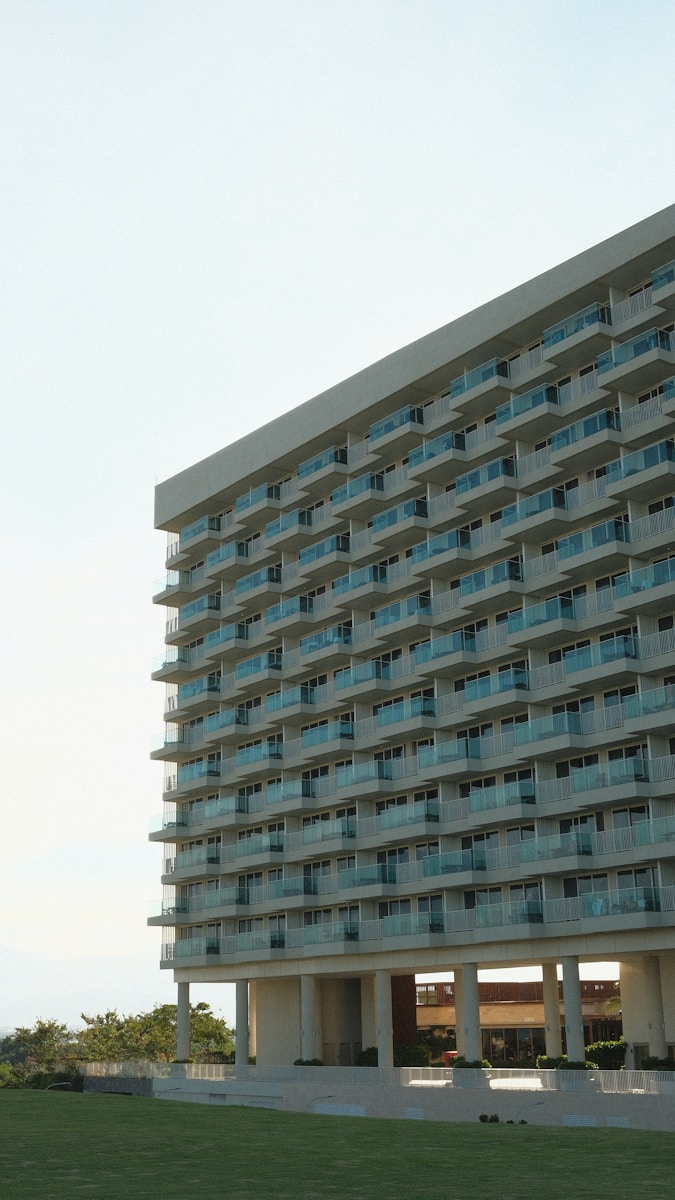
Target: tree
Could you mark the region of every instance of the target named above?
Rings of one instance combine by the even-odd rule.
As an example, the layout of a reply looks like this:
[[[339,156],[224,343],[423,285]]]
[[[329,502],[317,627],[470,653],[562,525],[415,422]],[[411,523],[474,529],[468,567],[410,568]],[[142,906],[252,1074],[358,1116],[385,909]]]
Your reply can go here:
[[[37,1020],[34,1027],[17,1027],[13,1035],[3,1040],[3,1060],[16,1063],[22,1063],[40,1070],[51,1071],[58,1065],[72,1063],[77,1056],[77,1044],[76,1035],[65,1025],[52,1020],[47,1021]]]
[[[113,1010],[94,1016],[81,1015],[86,1027],[80,1036],[80,1056],[83,1061],[128,1061],[133,1060],[172,1061],[176,1053],[176,1005],[155,1005],[150,1012],[121,1017]],[[223,1020],[213,1014],[208,1004],[203,1002],[191,1007],[191,1030],[192,1056],[197,1061],[204,1061],[214,1057],[230,1057],[234,1051],[234,1034]]]

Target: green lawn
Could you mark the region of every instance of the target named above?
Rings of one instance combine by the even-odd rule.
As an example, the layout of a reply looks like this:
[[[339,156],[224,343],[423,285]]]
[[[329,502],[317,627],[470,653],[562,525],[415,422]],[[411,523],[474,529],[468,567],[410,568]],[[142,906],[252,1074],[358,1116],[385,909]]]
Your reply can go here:
[[[434,1123],[278,1113],[267,1110],[205,1106],[127,1097],[2,1090],[0,1094],[0,1195],[5,1200],[74,1200],[91,1197],[95,1200],[321,1200],[403,1200],[407,1197],[450,1200],[558,1200],[562,1197],[597,1200],[648,1194],[651,1200],[674,1196],[675,1144],[672,1134],[603,1129],[549,1129],[531,1126]]]

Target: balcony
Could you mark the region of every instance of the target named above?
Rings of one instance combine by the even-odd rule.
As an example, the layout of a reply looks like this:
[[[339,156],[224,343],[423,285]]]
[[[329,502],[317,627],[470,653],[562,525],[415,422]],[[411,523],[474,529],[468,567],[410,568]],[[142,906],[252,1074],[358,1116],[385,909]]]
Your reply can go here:
[[[346,765],[337,768],[335,773],[336,785],[338,789],[365,786],[372,783],[389,782],[393,779],[393,763],[389,761],[374,760],[367,762]]]
[[[452,380],[450,384],[449,395],[455,407],[462,411],[470,404],[471,412],[476,415],[482,415],[493,406],[496,393],[508,391],[509,365],[507,361],[494,358]]]
[[[423,666],[425,663],[436,662],[441,659],[456,655],[463,655],[476,652],[477,646],[475,634],[457,630],[445,635],[434,637],[429,641],[417,646],[414,652],[414,657],[417,667]]]
[[[444,913],[429,913],[401,914],[382,918],[380,922],[382,938],[394,937],[417,936],[430,933],[442,933],[445,927],[444,922]]]
[[[435,800],[426,800],[424,801],[416,801],[403,805],[397,805],[383,810],[379,816],[379,825],[382,830],[404,828],[410,825],[425,824],[438,824],[440,812],[439,802]]]
[[[550,454],[560,456],[557,460],[569,457],[574,465],[589,466],[598,463],[598,447],[601,442],[607,440],[608,446],[616,443],[617,439],[608,440],[606,436],[608,431],[617,432],[621,429],[621,415],[611,408],[597,412],[553,432],[550,437]],[[585,442],[591,442],[586,447]]]
[[[237,933],[234,938],[235,952],[248,952],[277,950],[285,948],[285,931],[256,930],[249,932]]]
[[[462,549],[471,550],[471,535],[467,529],[457,528],[437,535],[412,547],[412,551],[408,561],[414,566],[427,562],[431,564],[429,573],[438,568],[438,564],[435,560],[444,555],[443,561],[448,562],[451,554],[453,561],[461,557],[470,557],[456,554],[455,552]]]
[[[197,703],[206,700],[208,704],[212,704],[214,696],[219,696],[221,689],[221,675],[211,674],[179,685],[177,696],[177,707],[181,708],[189,704],[192,708]]]
[[[352,741],[354,737],[354,725],[352,720],[336,720],[308,729],[303,730],[301,734],[301,741],[302,749],[305,750],[343,739]]]
[[[620,551],[618,544],[628,545],[630,538],[629,525],[620,519],[612,519],[558,539],[557,546],[558,559],[561,563],[572,557],[590,553],[592,557],[587,565],[595,567],[601,565],[603,569],[610,569],[614,566],[619,567],[624,564],[628,549]],[[599,550],[605,550],[601,557],[597,554]]]
[[[202,596],[181,607],[179,611],[180,630],[193,633],[205,632],[218,623],[221,604],[221,593],[215,593]]]
[[[545,330],[543,336],[544,353],[555,359],[556,363],[570,369],[589,361],[604,347],[611,332],[611,312],[608,306],[598,303],[594,303]]]
[[[352,644],[352,630],[351,626],[339,624],[330,628],[316,632],[300,640],[300,648],[301,656],[309,656],[316,653],[326,654],[331,652],[336,653],[348,652]]]
[[[243,623],[232,623],[207,633],[204,639],[204,654],[206,658],[223,660],[229,653],[238,651],[248,639],[249,626]]]
[[[287,628],[303,625],[307,623],[306,619],[312,617],[314,606],[314,602],[312,597],[300,595],[288,599],[266,609],[265,616],[265,626],[278,625],[283,622]]]
[[[281,853],[284,849],[284,832],[276,832],[271,834],[258,834],[238,840],[235,844],[235,854],[237,858],[259,856]]]
[[[312,510],[296,509],[280,516],[266,525],[265,530],[265,540],[267,545],[274,544],[274,548],[282,546],[286,549],[293,549],[304,544],[312,532],[313,520]]]
[[[341,818],[336,820],[318,821],[310,825],[304,826],[302,830],[302,837],[303,845],[313,845],[324,842],[336,840],[340,842],[344,840],[348,841],[356,837],[356,821],[352,818]]]
[[[453,741],[443,742],[433,746],[419,748],[418,760],[420,772],[428,773],[435,768],[445,767],[458,764],[463,767],[469,760],[476,760],[480,758],[480,738],[460,738]]]
[[[243,595],[261,589],[266,589],[271,585],[281,586],[281,582],[282,574],[280,566],[267,566],[257,571],[237,579],[236,586],[236,591],[237,595]]]
[[[675,341],[672,333],[661,329],[653,328],[627,341],[614,346],[597,357],[597,377],[605,387],[615,386],[621,389],[636,393],[650,387],[659,382],[663,375],[664,367],[672,366],[674,361],[673,352],[675,348]]]
[[[314,806],[315,792],[313,781],[304,779],[293,779],[295,780],[273,781],[268,782],[266,792],[266,801],[267,805],[285,804],[291,809],[296,808],[300,811]]]
[[[431,481],[447,481],[453,477],[453,466],[459,467],[467,461],[465,437],[462,433],[449,431],[411,449],[408,456],[408,468],[411,475]]]
[[[468,811],[474,814],[484,812],[490,812],[496,809],[509,808],[515,805],[525,804],[530,805],[536,803],[536,795],[534,781],[527,779],[514,781],[505,784],[479,788],[471,787],[468,798]]]
[[[559,527],[563,519],[560,514],[566,510],[566,493],[562,488],[554,487],[527,497],[522,500],[507,506],[502,510],[502,527],[512,532],[511,527],[527,522],[536,529],[536,537],[543,537]]]
[[[280,501],[281,492],[279,484],[262,484],[237,498],[235,502],[235,512],[238,517],[247,516],[254,510],[256,516],[266,509],[276,509]]]
[[[278,742],[262,742],[249,746],[238,748],[235,755],[235,760],[237,768],[251,766],[266,766],[272,763],[280,762],[283,758],[283,744]]]
[[[434,718],[436,714],[436,702],[434,698],[419,696],[409,700],[383,706],[379,709],[376,719],[378,728],[384,727],[402,722],[408,722],[418,718]]]
[[[205,549],[209,543],[220,543],[221,521],[220,516],[204,516],[180,530],[179,539],[180,552],[199,539],[199,549]]]
[[[375,515],[372,522],[372,528],[373,536],[397,525],[406,520],[412,521],[416,518],[424,519],[428,518],[428,505],[426,499],[419,498],[406,501],[392,508]]]
[[[652,290],[656,291],[671,285],[675,282],[675,259],[652,272]]]
[[[375,611],[372,623],[373,628],[377,630],[411,618],[432,618],[432,602],[430,597],[422,595],[416,595],[386,606]]]
[[[419,431],[424,422],[424,408],[416,406],[407,405],[394,413],[370,425],[369,438],[370,447],[379,442],[378,450],[385,451],[395,442],[397,450],[406,451],[419,437]]]
[[[430,855],[423,859],[423,873],[426,878],[440,875],[469,872],[475,869],[474,858],[472,850],[461,850],[434,855]]]
[[[314,705],[315,689],[307,685],[299,685],[299,686],[282,690],[266,697],[265,706],[265,712],[270,713],[284,712],[288,709]]]
[[[622,635],[614,637],[565,653],[563,658],[565,673],[570,674],[581,671],[594,670],[615,663],[621,663],[626,659],[635,660],[639,657],[638,650],[638,640],[631,636]]]
[[[515,725],[514,730],[514,746],[522,746],[550,739],[573,739],[582,737],[581,716],[576,712],[563,712],[534,719],[526,723]]]
[[[300,463],[298,467],[298,477],[305,484],[309,483],[311,476],[321,473],[322,484],[327,474],[337,466],[347,466],[348,456],[347,448],[332,446],[322,452]]]
[[[559,419],[558,407],[560,402],[557,385],[543,384],[528,392],[513,396],[510,400],[498,406],[495,413],[495,424],[499,427],[526,415],[526,420],[529,442],[544,437],[555,427]]]
[[[515,582],[522,582],[523,576],[523,570],[522,563],[516,558],[502,561],[459,578],[456,589],[461,600],[478,595],[485,605],[489,598],[481,595],[490,589],[499,588],[498,592],[492,599],[500,603],[505,591],[510,593],[512,589],[505,585]]]
[[[210,575],[223,577],[236,574],[246,562],[249,556],[249,547],[246,542],[232,541],[222,545],[207,555],[206,562],[207,571]]]
[[[337,671],[334,677],[334,684],[336,692],[358,689],[363,693],[381,690],[379,686],[381,682],[388,682],[390,678],[390,665],[376,660],[359,664]]]
[[[364,518],[372,514],[377,508],[384,495],[384,475],[380,473],[373,473],[369,472],[350,480],[335,490],[331,495],[331,507],[333,511]]]
[[[178,851],[173,862],[173,871],[178,871],[219,865],[221,861],[221,846],[216,844],[197,847],[183,851]]]
[[[359,923],[341,922],[324,922],[314,925],[303,927],[303,943],[307,946],[315,946],[320,944],[352,942],[359,940]]]
[[[492,460],[475,469],[457,478],[455,482],[455,500],[464,510],[474,502],[482,504],[488,499],[496,505],[511,495],[516,485],[517,466],[514,459],[507,457]],[[505,483],[510,479],[513,483]]]
[[[511,668],[466,682],[464,689],[464,700],[466,705],[478,702],[483,702],[516,690],[526,691],[529,687],[529,672],[524,668]],[[520,703],[525,698],[520,697]]]
[[[608,463],[605,469],[605,479],[609,495],[614,484],[622,484],[618,492],[621,497],[638,497],[644,501],[660,496],[667,485],[669,477],[675,473],[671,464],[675,463],[675,445],[670,438],[627,455]],[[626,487],[626,481],[632,477],[632,486]],[[646,471],[652,471],[648,478],[643,478]],[[665,465],[661,470],[653,469]]]
[[[184,785],[208,779],[216,779],[220,777],[221,771],[221,761],[201,760],[200,761],[184,764],[178,767],[177,776],[177,786],[180,790]]]
[[[376,564],[371,564],[334,580],[332,584],[332,589],[335,596],[343,596],[353,592],[364,591],[361,597],[369,606],[375,595],[382,593],[383,587],[372,586],[380,584],[386,587],[387,579],[387,566]],[[350,597],[351,602],[355,603],[356,597]]]
[[[231,708],[226,710],[210,714],[204,719],[204,735],[209,738],[216,734],[221,735],[228,730],[236,731],[248,725],[248,712],[243,708]]]
[[[671,585],[675,580],[675,557],[669,557],[661,561],[628,573],[617,580],[615,590],[617,601],[624,600],[634,596],[639,600],[641,607],[666,605],[672,601]],[[653,598],[646,594],[654,591]],[[663,592],[659,591],[663,587]]]
[[[257,675],[262,675],[272,671],[276,672],[282,670],[282,653],[278,650],[271,650],[237,663],[235,669],[235,679],[238,681],[251,678]]]

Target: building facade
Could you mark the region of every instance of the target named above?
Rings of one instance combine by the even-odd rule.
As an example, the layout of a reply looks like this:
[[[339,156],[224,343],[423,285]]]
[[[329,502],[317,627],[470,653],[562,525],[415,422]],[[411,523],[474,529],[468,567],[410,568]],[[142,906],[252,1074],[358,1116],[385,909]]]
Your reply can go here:
[[[154,601],[167,607],[166,649],[153,677],[166,683],[165,734],[154,756],[165,761],[164,814],[151,836],[164,845],[161,960],[178,982],[180,1051],[186,1052],[189,982],[236,982],[238,1060],[285,1064],[299,1058],[351,1064],[361,1047],[377,1046],[382,1067],[415,1028],[415,972],[454,970],[458,1047],[470,1060],[481,1057],[478,968],[542,964],[546,1051],[560,1053],[557,965],[561,963],[568,1057],[584,1057],[579,961],[619,960],[625,1036],[636,1060],[646,1052],[663,1057],[675,1037],[675,486],[675,205],[408,346],[157,487],[155,524],[168,532],[167,579]]]

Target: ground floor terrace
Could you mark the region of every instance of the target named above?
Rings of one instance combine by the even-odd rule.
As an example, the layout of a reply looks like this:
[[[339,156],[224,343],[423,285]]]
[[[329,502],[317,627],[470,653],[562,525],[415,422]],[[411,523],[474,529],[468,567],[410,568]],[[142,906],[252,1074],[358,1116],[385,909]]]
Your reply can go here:
[[[376,1047],[378,1067],[386,1069],[394,1067],[394,1047],[414,1045],[418,1039],[417,973],[454,971],[452,1011],[439,1025],[454,1027],[457,1052],[471,1062],[486,1057],[483,1033],[486,1027],[481,1008],[479,969],[540,966],[541,970],[541,998],[536,1011],[541,1014],[543,1052],[554,1058],[566,1052],[570,1060],[583,1061],[590,1028],[580,969],[582,963],[613,960],[619,963],[622,1027],[627,1044],[626,1067],[637,1069],[646,1056],[665,1059],[675,1044],[675,948],[662,948],[653,936],[655,931],[641,924],[622,936],[594,945],[593,937],[565,942],[562,954],[553,958],[548,938],[539,946],[533,936],[528,956],[446,958],[447,950],[400,950],[398,954],[366,956],[345,944],[329,958],[293,963],[269,951],[240,968],[184,966],[174,971],[178,994],[178,1060],[190,1058],[189,1008],[191,983],[235,982],[236,988],[236,1064],[243,1069],[253,1057],[259,1067],[282,1066],[317,1059],[327,1066],[354,1067],[363,1048]],[[492,1019],[486,1028],[514,1027],[502,1018],[497,1025]],[[532,1018],[522,1025],[531,1029],[536,1023]]]

